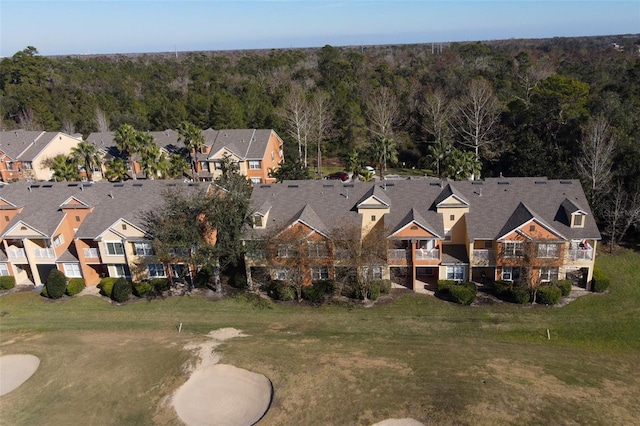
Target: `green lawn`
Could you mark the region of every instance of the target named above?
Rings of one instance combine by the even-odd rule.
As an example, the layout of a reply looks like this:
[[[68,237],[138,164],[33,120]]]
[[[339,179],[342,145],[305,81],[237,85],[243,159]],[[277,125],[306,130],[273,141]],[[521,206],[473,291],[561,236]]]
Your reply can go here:
[[[634,425],[640,418],[640,253],[626,252],[618,256],[600,256],[597,263],[613,278],[610,294],[586,296],[562,308],[503,305],[465,307],[450,304],[426,295],[405,295],[390,303],[368,309],[357,306],[312,307],[254,303],[243,297],[212,302],[200,297],[182,297],[116,306],[103,299],[89,296],[56,302],[45,301],[33,293],[19,293],[0,297],[0,354],[30,353],[41,357],[40,370],[19,389],[0,398],[0,425],[60,425],[79,424],[108,425],[179,424],[166,399],[186,378],[183,368],[193,356],[182,348],[189,342],[202,340],[210,330],[233,326],[250,336],[227,341],[220,348],[225,362],[263,374],[272,380],[275,392],[271,408],[260,425],[366,425],[388,418],[412,417],[426,424],[604,424]],[[182,334],[177,332],[178,323],[183,323]]]

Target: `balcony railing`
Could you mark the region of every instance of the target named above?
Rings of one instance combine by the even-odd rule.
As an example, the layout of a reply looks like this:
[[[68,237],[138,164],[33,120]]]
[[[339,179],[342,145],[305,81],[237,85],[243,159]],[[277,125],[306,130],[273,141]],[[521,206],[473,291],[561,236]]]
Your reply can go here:
[[[99,250],[96,248],[85,248],[83,249],[84,257],[87,258],[99,258]]]
[[[439,260],[440,256],[440,252],[439,249],[416,249],[416,260]]]
[[[568,250],[567,256],[570,261],[585,260],[592,260],[593,258],[593,250],[591,249],[583,250],[585,249],[577,249],[575,250]]]
[[[390,249],[392,250],[388,250],[388,260],[391,261],[406,261],[410,260],[410,251],[405,249]]]
[[[11,259],[17,259],[26,258],[25,250],[22,248],[9,248],[8,251],[8,257]]]
[[[38,249],[34,249],[34,254],[36,259],[55,259],[55,253],[54,249],[48,248],[40,248]]]
[[[482,249],[474,249],[473,252],[472,265],[487,266],[495,264],[495,254],[494,250]]]

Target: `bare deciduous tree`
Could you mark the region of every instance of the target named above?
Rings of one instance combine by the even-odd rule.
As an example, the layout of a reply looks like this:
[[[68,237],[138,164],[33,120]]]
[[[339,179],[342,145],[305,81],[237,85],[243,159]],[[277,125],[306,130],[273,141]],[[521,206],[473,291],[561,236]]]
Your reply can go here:
[[[583,136],[581,142],[582,155],[577,160],[577,170],[588,184],[589,191],[592,203],[594,200],[594,196],[609,188],[612,176],[612,169],[613,157],[615,149],[615,139],[613,135],[608,121],[602,116],[598,116],[583,128]]]
[[[108,132],[109,130],[109,122],[107,117],[104,111],[103,112],[100,108],[96,108],[95,113],[95,121],[96,127],[98,132]]]
[[[455,127],[461,138],[460,143],[465,146],[473,148],[476,158],[480,159],[480,149],[485,148],[495,142],[495,133],[499,120],[501,106],[498,98],[494,95],[493,90],[489,82],[484,79],[474,79],[468,84],[468,94],[457,102],[457,115],[454,116]]]
[[[438,88],[432,92],[428,93],[419,107],[419,110],[423,118],[421,126],[424,130],[433,136],[435,141],[449,140],[450,134],[449,123],[453,114],[453,109],[444,92],[442,89]]]
[[[313,137],[315,140],[317,147],[317,170],[319,175],[322,176],[322,144],[327,137],[334,120],[334,114],[331,107],[329,95],[325,92],[320,92],[315,95],[311,104],[311,126]]]
[[[394,130],[400,120],[400,109],[398,100],[395,94],[387,87],[382,87],[368,97],[366,104],[366,114],[369,124],[369,131],[376,136],[390,138],[393,136]]]
[[[75,132],[75,126],[73,122],[72,122],[68,119],[64,119],[62,125],[62,132],[63,132],[69,135],[73,135]]]
[[[31,108],[23,108],[18,115],[18,119],[21,129],[29,131],[33,131],[42,130],[42,125]]]
[[[307,168],[307,146],[310,130],[310,115],[306,92],[303,87],[297,84],[293,84],[288,94],[284,99],[283,107],[277,114],[285,121],[286,127],[286,132],[297,142],[298,148],[299,161]],[[304,157],[303,154],[303,147],[304,149]]]
[[[606,230],[610,238],[610,249],[613,250],[616,244],[620,242],[626,233],[632,226],[636,227],[640,225],[640,192],[636,190],[631,197],[625,189],[622,182],[618,182],[614,190],[611,194],[608,206],[604,209],[603,214],[606,224]]]

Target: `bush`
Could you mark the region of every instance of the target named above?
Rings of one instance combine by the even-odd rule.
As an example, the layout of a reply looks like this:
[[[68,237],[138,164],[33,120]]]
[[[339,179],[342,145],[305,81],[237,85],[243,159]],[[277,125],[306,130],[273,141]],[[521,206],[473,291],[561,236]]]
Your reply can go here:
[[[85,280],[82,278],[71,278],[67,286],[66,292],[68,296],[73,296],[81,292],[85,287]]]
[[[564,279],[566,280],[553,280],[550,284],[557,286],[561,290],[563,298],[564,297],[569,296],[571,292],[572,286],[572,282],[569,280]]]
[[[493,294],[497,296],[501,296],[509,293],[513,288],[513,282],[511,281],[504,281],[500,280],[498,281],[494,281],[491,285],[491,290]]]
[[[194,278],[194,288],[206,288],[211,280],[213,276],[213,267],[210,265],[205,265],[197,272]]]
[[[147,297],[150,293],[152,289],[152,284],[148,281],[141,281],[143,282],[135,283],[133,286],[133,293],[136,297],[143,298]]]
[[[536,302],[541,304],[552,305],[556,304],[562,296],[562,292],[560,288],[556,286],[551,284],[541,285],[537,291]]]
[[[15,287],[15,277],[11,276],[0,276],[0,290],[8,290]]]
[[[267,294],[272,298],[276,300],[285,301],[291,301],[296,299],[296,294],[294,289],[286,284],[284,281],[278,280],[270,280],[266,286]]]
[[[456,284],[457,283],[453,280],[438,280],[437,283],[437,291],[440,292],[447,292],[448,288],[451,286]]]
[[[471,282],[463,282],[463,283],[451,285],[448,289],[448,292],[451,296],[454,302],[465,305],[469,305],[475,301],[476,295],[477,290],[475,284]]]
[[[166,291],[168,291],[170,287],[170,283],[168,279],[166,278],[154,278],[149,280],[149,283],[156,293],[160,293]]]
[[[602,270],[598,268],[594,268],[591,290],[595,292],[603,292],[608,289],[610,285],[610,281],[608,277]]]
[[[302,289],[302,298],[309,301],[316,303],[320,302],[325,294],[333,294],[335,290],[335,282],[332,280],[321,280],[314,282],[309,286],[304,286]]]
[[[43,285],[40,295],[47,298],[49,297],[48,294],[47,290],[46,285]]]
[[[110,298],[112,293],[113,287],[118,278],[113,277],[106,277],[101,279],[100,284],[99,282],[98,287],[100,290],[100,294],[102,295]]]
[[[518,285],[507,291],[508,296],[514,303],[523,304],[528,303],[531,299],[531,293],[529,289],[525,286],[521,285]]]
[[[373,281],[379,285],[381,294],[390,294],[392,285],[391,280],[380,279],[382,280],[379,280]]]
[[[248,287],[247,276],[246,278],[246,273],[240,271],[236,271],[233,275],[230,284],[235,288],[241,289],[245,289]]]
[[[369,284],[369,288],[367,293],[368,299],[375,301],[379,298],[381,293],[381,289],[379,281],[374,281]]]
[[[111,298],[115,301],[119,303],[123,303],[129,298],[132,293],[132,286],[131,282],[126,279],[122,277],[123,278],[118,278],[113,287]]]
[[[59,270],[54,268],[50,272],[47,279],[45,285],[47,289],[47,293],[49,298],[53,299],[57,299],[63,296],[65,292],[67,284],[67,280],[64,274]]]

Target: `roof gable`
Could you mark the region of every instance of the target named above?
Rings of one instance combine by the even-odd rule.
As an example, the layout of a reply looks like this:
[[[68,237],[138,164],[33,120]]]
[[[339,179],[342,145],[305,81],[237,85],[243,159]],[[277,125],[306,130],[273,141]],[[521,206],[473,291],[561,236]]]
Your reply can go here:
[[[389,237],[390,238],[402,236],[405,237],[409,234],[416,237],[437,238],[441,239],[442,237],[436,232],[434,227],[429,224],[413,207],[406,216],[398,224]],[[409,229],[414,227],[418,229]]]
[[[46,233],[42,232],[21,220],[17,222],[10,228],[2,234],[2,238],[21,237],[49,237]]]
[[[434,204],[438,207],[465,207],[469,206],[469,203],[463,195],[456,189],[450,184],[447,185],[440,193],[435,199]]]
[[[370,190],[365,193],[357,203],[357,208],[371,208],[390,207],[391,201],[382,188],[375,184]]]
[[[518,232],[522,234],[527,238],[533,238],[524,231],[519,228],[534,221],[544,228],[549,232],[562,239],[567,239],[563,235],[552,227],[538,215],[529,208],[524,203],[520,202],[497,236],[496,240],[501,240],[513,232]]]

